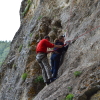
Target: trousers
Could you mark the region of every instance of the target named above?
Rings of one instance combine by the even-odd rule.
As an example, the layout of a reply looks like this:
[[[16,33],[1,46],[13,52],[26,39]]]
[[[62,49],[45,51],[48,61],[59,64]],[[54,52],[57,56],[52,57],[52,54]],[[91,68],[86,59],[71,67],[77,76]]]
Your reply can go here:
[[[60,65],[60,61],[61,55],[59,54],[53,53],[51,56],[51,65],[52,69],[51,70],[53,78],[57,78],[58,68],[59,70]]]
[[[47,54],[45,53],[38,53],[36,56],[36,60],[37,60],[42,70],[42,74],[44,82],[48,82],[50,78],[51,79],[52,78],[52,74],[50,70],[51,70],[51,68],[48,61],[47,56]]]

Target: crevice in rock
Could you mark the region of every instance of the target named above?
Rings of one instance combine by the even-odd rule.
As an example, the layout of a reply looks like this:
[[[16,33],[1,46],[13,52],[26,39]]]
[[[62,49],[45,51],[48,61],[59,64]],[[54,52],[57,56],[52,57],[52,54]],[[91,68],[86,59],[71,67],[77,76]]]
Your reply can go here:
[[[100,90],[100,87],[98,86],[95,87],[86,91],[83,95],[78,98],[78,100],[90,100],[90,98]]]

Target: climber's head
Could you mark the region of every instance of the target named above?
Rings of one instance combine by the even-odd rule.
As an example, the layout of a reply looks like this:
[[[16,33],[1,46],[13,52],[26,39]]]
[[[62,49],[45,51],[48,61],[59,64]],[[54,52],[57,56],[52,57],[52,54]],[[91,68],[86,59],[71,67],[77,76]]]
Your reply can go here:
[[[59,36],[58,39],[59,41],[64,43],[64,39],[65,40],[63,35]]]
[[[50,37],[49,36],[45,36],[44,39],[46,39],[50,41]]]

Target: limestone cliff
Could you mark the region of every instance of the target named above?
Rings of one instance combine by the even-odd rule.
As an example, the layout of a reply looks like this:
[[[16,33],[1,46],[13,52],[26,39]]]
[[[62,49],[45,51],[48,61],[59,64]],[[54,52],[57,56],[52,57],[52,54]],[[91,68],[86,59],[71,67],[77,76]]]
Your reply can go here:
[[[73,94],[74,97],[73,100],[100,100],[100,44],[100,0],[23,0],[21,4],[20,15],[21,24],[19,29],[14,37],[12,42],[11,45],[10,51],[5,61],[0,69],[0,100],[66,100],[66,98],[69,94]],[[41,70],[38,64],[35,59],[36,52],[35,51],[36,46],[38,41],[44,37],[45,35],[49,35],[51,38],[51,42],[59,35],[65,35],[66,40],[74,40],[74,41],[69,47],[67,52],[65,52],[64,57],[63,63],[60,67],[58,75],[60,77],[55,81],[47,86],[41,81],[38,80],[38,76],[41,76]]]

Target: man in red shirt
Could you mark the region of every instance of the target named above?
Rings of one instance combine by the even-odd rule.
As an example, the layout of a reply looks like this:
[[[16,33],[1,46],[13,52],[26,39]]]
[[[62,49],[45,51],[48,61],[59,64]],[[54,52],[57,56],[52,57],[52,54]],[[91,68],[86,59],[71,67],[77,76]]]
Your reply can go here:
[[[64,46],[60,45],[56,45],[49,42],[50,41],[50,37],[49,36],[45,36],[44,39],[41,40],[38,44],[36,48],[36,54],[37,52],[36,58],[42,70],[42,74],[44,81],[47,85],[51,83],[49,82],[53,81],[51,80],[52,78],[52,74],[50,70],[51,70],[47,57],[47,48],[53,48],[54,47],[61,48]]]

